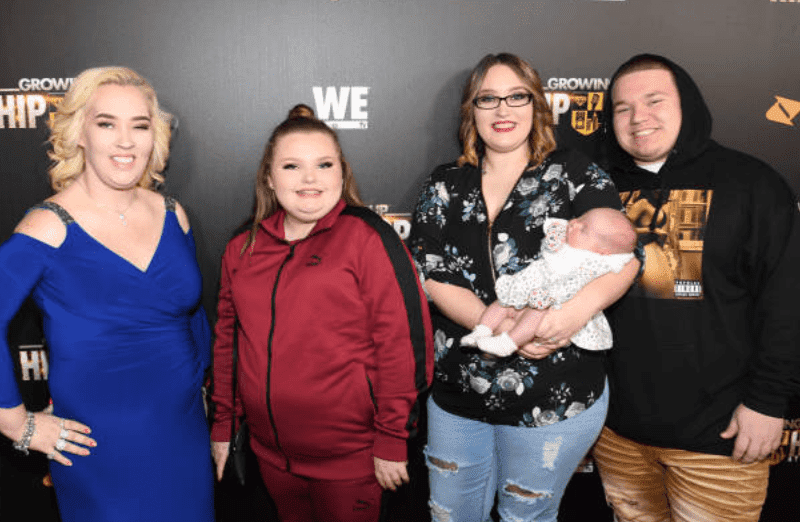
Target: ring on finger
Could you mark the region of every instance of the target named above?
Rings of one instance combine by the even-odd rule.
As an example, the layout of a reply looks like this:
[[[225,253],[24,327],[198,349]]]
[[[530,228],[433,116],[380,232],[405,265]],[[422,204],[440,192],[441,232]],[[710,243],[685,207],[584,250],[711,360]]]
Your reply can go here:
[[[55,451],[48,453],[46,456],[48,460],[52,460],[55,458],[56,452],[57,451]]]
[[[62,428],[59,435],[59,439],[68,439],[69,435],[69,431],[63,428]]]
[[[557,341],[555,337],[551,337],[550,339],[549,337],[549,342],[552,343],[556,343]]]
[[[59,424],[60,428],[63,430],[65,429],[65,425],[66,419],[62,418],[61,417]]]
[[[56,443],[55,445],[55,449],[59,451],[60,451],[64,450],[66,446],[66,442],[63,438],[59,438]]]

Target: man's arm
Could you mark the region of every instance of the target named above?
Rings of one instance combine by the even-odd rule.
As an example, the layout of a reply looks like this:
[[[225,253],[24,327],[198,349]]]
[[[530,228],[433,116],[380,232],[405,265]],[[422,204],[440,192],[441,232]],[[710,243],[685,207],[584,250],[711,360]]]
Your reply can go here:
[[[796,198],[788,185],[776,172],[766,169],[754,173],[755,185],[750,194],[751,220],[750,237],[744,239],[749,273],[749,290],[754,300],[753,326],[755,333],[755,344],[748,379],[747,391],[743,401],[736,409],[726,430],[721,433],[722,438],[736,437],[732,458],[746,463],[764,459],[779,446],[783,427],[783,419],[789,399],[797,390],[797,375],[800,370],[800,323],[800,302],[797,297],[800,290],[800,272],[795,265],[800,257],[800,217]]]

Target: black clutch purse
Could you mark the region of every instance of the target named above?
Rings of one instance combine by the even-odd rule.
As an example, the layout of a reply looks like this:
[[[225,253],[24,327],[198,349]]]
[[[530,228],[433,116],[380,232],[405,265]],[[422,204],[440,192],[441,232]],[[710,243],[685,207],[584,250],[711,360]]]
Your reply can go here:
[[[247,466],[247,446],[249,443],[249,430],[246,421],[242,420],[238,430],[233,434],[229,444],[229,452],[226,466],[229,470],[228,473],[233,473],[237,480],[241,485],[245,485],[245,481]]]
[[[235,319],[233,333],[232,370],[232,401],[233,417],[231,421],[231,435],[229,441],[229,451],[226,463],[226,473],[232,473],[240,484],[244,487],[247,467],[247,447],[249,443],[249,431],[247,423],[243,416],[240,420],[238,430],[236,428],[237,421],[236,408],[237,373],[238,359],[238,319]]]

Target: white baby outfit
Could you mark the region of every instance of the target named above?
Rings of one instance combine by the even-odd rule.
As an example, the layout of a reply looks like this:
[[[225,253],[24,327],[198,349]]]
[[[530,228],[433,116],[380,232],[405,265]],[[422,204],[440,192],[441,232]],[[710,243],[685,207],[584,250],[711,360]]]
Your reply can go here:
[[[566,243],[567,220],[548,218],[544,224],[545,237],[542,242],[540,258],[532,262],[524,269],[512,275],[504,275],[497,279],[495,288],[498,299],[502,305],[518,309],[529,307],[537,309],[556,308],[573,297],[581,288],[594,279],[609,272],[618,273],[633,258],[633,254],[613,254],[605,255],[572,247]],[[602,312],[598,312],[590,320],[571,340],[576,345],[587,350],[604,350],[612,347],[612,336],[610,326]]]

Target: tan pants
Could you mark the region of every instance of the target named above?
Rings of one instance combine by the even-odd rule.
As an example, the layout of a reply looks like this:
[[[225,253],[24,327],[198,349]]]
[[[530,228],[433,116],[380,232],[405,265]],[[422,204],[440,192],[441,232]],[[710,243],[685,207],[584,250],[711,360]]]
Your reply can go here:
[[[593,451],[608,502],[614,510],[617,522],[757,522],[766,496],[769,474],[769,465],[767,461],[750,464],[739,463],[726,456],[714,455],[642,445],[620,436],[605,427]]]

